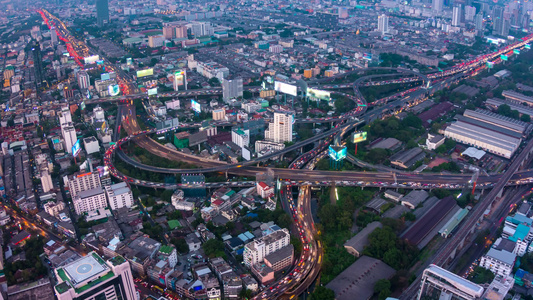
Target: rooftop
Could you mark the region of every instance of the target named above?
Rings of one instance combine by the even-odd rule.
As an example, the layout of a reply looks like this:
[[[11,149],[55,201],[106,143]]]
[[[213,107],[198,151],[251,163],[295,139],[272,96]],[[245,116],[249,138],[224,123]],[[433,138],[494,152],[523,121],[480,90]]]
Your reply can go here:
[[[63,280],[71,283],[74,288],[79,288],[88,280],[90,280],[97,276],[101,275],[107,271],[109,271],[108,267],[102,259],[95,253],[90,253],[92,254],[83,257],[69,264],[64,267],[57,270],[59,275]]]
[[[357,252],[361,253],[364,248],[368,243],[368,236],[377,228],[381,228],[382,226],[381,222],[376,221],[369,224],[363,229],[353,237],[347,241],[344,245],[345,248],[350,247],[357,251]]]
[[[508,252],[504,250],[499,250],[492,248],[491,248],[486,255],[502,262],[509,265],[514,266],[514,263],[516,258],[516,254]]]

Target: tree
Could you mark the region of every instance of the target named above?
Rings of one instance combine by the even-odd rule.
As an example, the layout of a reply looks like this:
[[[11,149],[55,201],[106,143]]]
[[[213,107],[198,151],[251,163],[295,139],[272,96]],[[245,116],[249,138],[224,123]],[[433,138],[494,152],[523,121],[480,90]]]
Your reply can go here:
[[[334,291],[330,289],[323,286],[317,286],[314,291],[310,294],[310,300],[334,300],[335,296]]]
[[[384,300],[391,295],[391,283],[389,280],[385,279],[381,279],[376,282],[376,283],[374,287],[374,294],[378,294],[378,300]]]
[[[166,202],[170,202],[171,200],[171,198],[174,192],[171,190],[165,190],[161,195],[161,200],[165,201]]]
[[[158,63],[158,59],[156,58],[151,58],[150,62],[150,66],[152,67],[156,65]]]
[[[173,238],[171,242],[176,247],[176,251],[182,254],[188,253],[189,252],[189,248],[187,242],[182,238]]]
[[[526,122],[531,122],[531,119],[530,115],[526,114],[523,114],[520,118],[521,121]]]
[[[206,255],[210,258],[221,257],[225,257],[224,248],[224,243],[221,241],[217,239],[210,239],[203,244],[202,247]]]
[[[488,283],[492,282],[495,276],[493,272],[491,271],[486,269],[478,266],[474,270],[469,276],[468,279],[475,283],[479,284]]]
[[[250,299],[252,296],[252,291],[248,289],[244,289],[244,287],[239,293],[239,298],[242,299]]]

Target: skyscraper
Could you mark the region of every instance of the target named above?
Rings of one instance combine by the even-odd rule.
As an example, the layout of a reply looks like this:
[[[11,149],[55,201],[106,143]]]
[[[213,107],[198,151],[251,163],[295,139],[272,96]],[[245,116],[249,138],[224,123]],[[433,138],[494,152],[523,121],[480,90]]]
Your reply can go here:
[[[476,8],[472,6],[465,6],[465,20],[468,21],[473,21],[476,14]]]
[[[96,0],[97,20],[98,27],[99,26],[103,26],[103,25],[108,23],[109,21],[109,13],[108,0]]]
[[[52,27],[50,32],[51,34],[51,42],[52,46],[54,46],[58,45],[58,38],[57,33],[55,29],[55,27]]]
[[[483,14],[484,13],[480,12],[478,13],[477,13],[474,19],[475,28],[478,32],[479,35],[482,35],[484,30],[483,21]]]
[[[114,299],[133,300],[137,298],[131,268],[127,260],[120,256],[116,256],[106,261],[104,261],[96,252],[92,252],[87,255],[75,261],[54,270],[58,283],[54,289],[56,296],[59,300],[88,299]]]
[[[378,31],[383,35],[387,33],[388,33],[389,29],[388,28],[389,17],[387,15],[383,14],[379,16],[378,17]]]
[[[38,41],[32,49],[33,58],[34,62],[35,76],[35,81],[37,86],[40,86],[45,79],[44,76],[44,70],[42,62],[42,57],[40,45]]]
[[[507,36],[509,32],[510,22],[509,20],[504,18],[504,8],[501,6],[495,6],[493,9],[492,20],[493,18],[493,34],[495,35],[507,37]]]
[[[234,98],[242,97],[243,95],[243,82],[242,78],[237,78],[239,79],[227,80],[225,78],[222,82],[223,94],[223,100],[226,102]]]
[[[293,115],[289,113],[279,112],[274,112],[274,119],[272,123],[269,123],[268,129],[265,132],[265,139],[272,142],[279,143],[290,142],[292,141],[293,121]]]
[[[442,12],[444,3],[444,0],[432,0],[432,7],[434,12],[438,13]]]
[[[451,25],[456,27],[460,25],[461,21],[462,8],[461,5],[457,5],[453,7],[452,23],[453,24]]]

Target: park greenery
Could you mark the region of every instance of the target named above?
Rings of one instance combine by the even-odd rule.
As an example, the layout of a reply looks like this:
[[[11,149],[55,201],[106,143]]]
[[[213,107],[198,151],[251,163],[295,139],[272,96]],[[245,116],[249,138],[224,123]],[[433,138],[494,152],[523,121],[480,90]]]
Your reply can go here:
[[[363,253],[367,255],[381,260],[390,266],[397,270],[405,269],[409,268],[420,252],[416,247],[410,244],[406,241],[398,238],[392,227],[385,226],[382,228],[376,228],[369,236],[369,244],[365,249]]]
[[[473,271],[468,277],[468,279],[475,283],[479,284],[490,283],[494,279],[495,275],[489,270],[482,267],[476,266]]]
[[[217,239],[211,239],[202,244],[202,248],[207,256],[210,258],[221,257],[225,259],[226,259],[226,255],[224,251],[224,244],[221,240]]]
[[[19,260],[12,262],[7,261],[5,265],[4,271],[9,285],[31,281],[41,278],[47,274],[47,270],[40,258],[40,255],[44,252],[43,248],[44,244],[44,238],[39,236],[40,237],[32,237],[24,241],[24,245],[20,248],[15,249],[13,253],[15,255],[25,252],[26,260]]]

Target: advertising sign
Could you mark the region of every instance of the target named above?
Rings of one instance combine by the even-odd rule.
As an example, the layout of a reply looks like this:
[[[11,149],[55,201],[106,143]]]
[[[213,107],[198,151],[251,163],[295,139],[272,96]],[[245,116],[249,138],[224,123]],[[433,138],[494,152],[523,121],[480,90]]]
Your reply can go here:
[[[79,154],[81,150],[80,140],[78,139],[74,145],[72,147],[72,153],[74,157],[77,157]]]
[[[525,44],[525,49],[531,49],[531,48],[530,44]]]
[[[136,72],[136,74],[137,78],[146,77],[144,76],[149,76],[153,75],[153,68],[148,69],[142,70]]]
[[[339,161],[345,158],[346,158],[347,152],[347,148],[345,147],[335,147],[329,146],[328,152],[330,157],[334,160],[337,161]]]
[[[108,73],[103,73],[101,74],[101,78],[102,82],[104,80],[109,80],[110,78],[110,74]]]
[[[115,84],[113,85],[109,85],[108,87],[108,91],[110,96],[116,96],[120,93],[120,89],[119,85]]]
[[[275,81],[274,83],[274,87],[275,91],[276,91],[294,96],[297,96],[297,87],[293,85],[287,84],[279,81]]]
[[[153,88],[147,90],[148,96],[157,95],[158,91],[157,92],[157,87]]]
[[[174,80],[177,85],[180,86],[184,84],[185,72],[183,71],[178,71],[174,73]]]
[[[91,64],[96,62],[101,59],[100,58],[99,55],[94,55],[92,56],[84,57],[84,63],[87,64]]]
[[[354,144],[368,140],[367,139],[367,132],[363,132],[361,130],[360,132],[356,132],[353,134],[353,138],[352,140]]]
[[[198,113],[202,112],[201,111],[201,107],[199,103],[194,100],[191,100],[191,109]]]
[[[133,62],[132,58],[127,58],[127,65],[129,66],[133,64]]]
[[[307,96],[311,98],[312,99],[320,100],[331,101],[331,99],[330,92],[316,89],[308,88],[307,89]]]
[[[493,62],[487,62],[486,65],[487,68],[493,68],[494,64]]]
[[[500,56],[501,60],[506,61],[508,60],[508,56],[506,55],[501,54],[503,55]]]
[[[520,54],[520,50],[518,49],[514,49],[513,52],[515,54]]]
[[[96,65],[104,65],[104,60],[99,60],[95,62],[98,64]]]
[[[363,55],[363,59],[371,61],[369,60],[372,60],[372,54],[370,53],[364,53]]]

